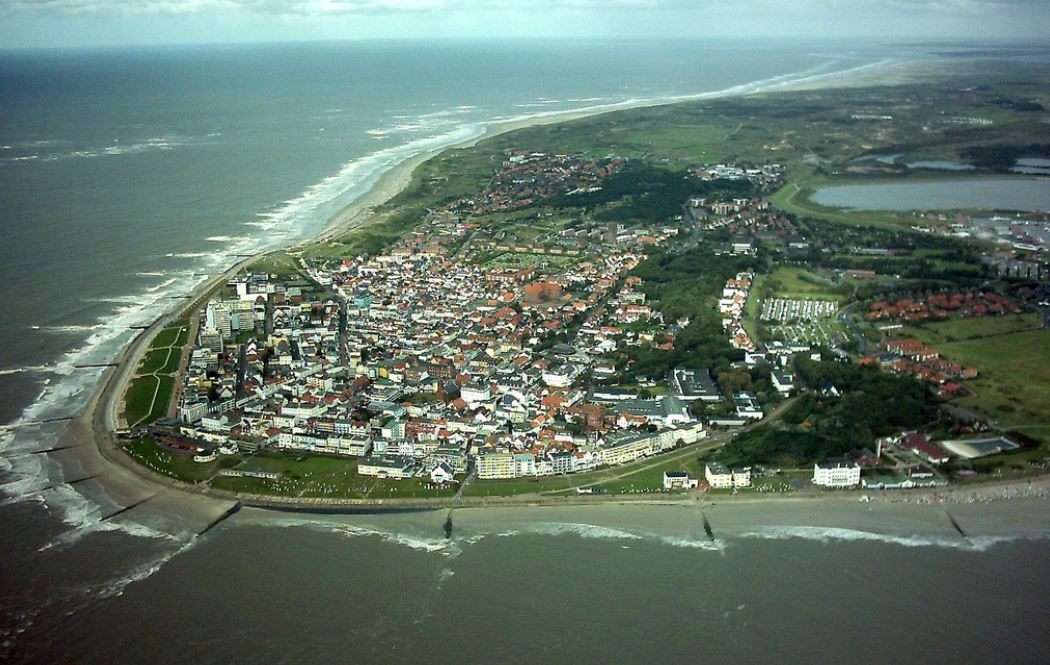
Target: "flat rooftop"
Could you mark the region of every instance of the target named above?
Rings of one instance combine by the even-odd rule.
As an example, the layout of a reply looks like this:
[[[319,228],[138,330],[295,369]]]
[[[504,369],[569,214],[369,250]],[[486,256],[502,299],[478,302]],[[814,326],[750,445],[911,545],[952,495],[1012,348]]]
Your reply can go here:
[[[992,437],[990,438],[957,440],[941,441],[940,445],[960,457],[971,459],[994,454],[1008,450],[1017,449],[1019,445],[1004,437]]]

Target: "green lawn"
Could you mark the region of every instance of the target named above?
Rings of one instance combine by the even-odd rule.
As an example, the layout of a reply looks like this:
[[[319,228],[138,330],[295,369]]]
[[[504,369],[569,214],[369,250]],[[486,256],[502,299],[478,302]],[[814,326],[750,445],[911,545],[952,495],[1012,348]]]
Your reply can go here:
[[[977,397],[960,399],[959,404],[976,410],[987,416],[998,420],[1002,425],[1045,440],[1050,438],[1050,330],[1041,329],[1022,332],[943,343],[937,347],[944,356],[963,365],[976,367],[980,373],[979,378],[966,382],[977,393]]]
[[[244,477],[216,476],[211,483],[213,488],[229,491],[269,495],[361,499],[451,497],[457,489],[454,485],[443,489],[427,488],[430,479],[382,480],[357,474],[358,460],[318,455],[296,455],[266,452],[253,455],[242,464],[247,467],[279,473],[279,478],[273,480]]]
[[[283,477],[273,480],[247,477],[215,476],[210,483],[211,487],[215,489],[233,492],[266,495],[289,496],[298,496],[307,484],[300,479]]]
[[[166,417],[168,404],[171,398],[174,387],[174,378],[162,375],[158,377],[160,384],[153,406],[148,417],[149,422]]]
[[[318,455],[295,455],[272,452],[262,452],[247,458],[242,466],[280,474],[278,478],[273,480],[245,477],[216,476],[211,483],[214,488],[231,491],[296,496],[312,487],[322,488],[331,485],[341,488],[347,488],[356,476],[356,460]],[[339,495],[349,495],[348,490]]]
[[[704,468],[697,456],[693,455],[682,459],[669,460],[635,474],[601,483],[602,490],[608,494],[663,492],[663,475],[665,471],[687,471],[692,477],[703,479]]]
[[[178,371],[181,359],[181,349],[175,347],[173,348],[162,348],[149,351],[144,358],[139,370],[139,373],[143,375],[156,373],[165,374],[172,374]]]
[[[401,480],[387,480],[369,479],[371,484],[366,495],[371,499],[398,498],[452,497],[459,486],[453,484],[443,489],[429,488],[425,486],[429,484],[429,478],[412,478]]]
[[[825,273],[814,273],[801,266],[779,266],[770,274],[757,276],[753,285],[754,293],[764,298],[823,300],[841,302],[847,299],[852,292],[851,281],[833,278]]]
[[[278,277],[291,279],[301,277],[302,275],[298,261],[295,257],[283,252],[276,252],[262,257],[247,267],[247,271],[251,273],[264,273],[278,276]]]
[[[220,467],[220,460],[204,463],[194,462],[191,454],[173,451],[163,446],[158,445],[152,437],[146,436],[123,444],[123,449],[131,457],[144,466],[162,475],[187,483],[195,483],[207,480],[215,474]]]
[[[144,425],[166,416],[167,408],[174,386],[174,378],[166,375],[154,376],[153,375],[136,377],[131,383],[125,395],[125,417],[129,426]]]
[[[150,374],[158,372],[164,369],[172,352],[170,348],[159,348],[148,351],[143,360],[138,371],[142,374]],[[175,354],[177,358],[179,354]]]
[[[159,371],[160,373],[167,374],[175,374],[179,369],[181,363],[182,353],[180,348],[177,347],[172,349],[167,361]]]
[[[174,322],[157,333],[150,345],[150,349],[158,349],[168,347],[179,344],[184,344],[188,335],[188,321],[184,320]]]
[[[535,478],[523,478],[499,480],[484,480],[476,479],[464,489],[464,496],[502,496],[537,493],[554,490],[570,489],[575,486],[588,484],[585,477],[594,475],[590,473]]]
[[[936,346],[944,343],[1032,330],[1039,328],[1040,318],[1036,312],[998,316],[991,316],[954,319],[917,325],[909,325],[891,334],[913,337],[927,344]]]
[[[158,379],[153,376],[141,376],[132,380],[125,396],[125,416],[129,425],[135,425],[144,418],[150,412],[155,392],[157,391]]]

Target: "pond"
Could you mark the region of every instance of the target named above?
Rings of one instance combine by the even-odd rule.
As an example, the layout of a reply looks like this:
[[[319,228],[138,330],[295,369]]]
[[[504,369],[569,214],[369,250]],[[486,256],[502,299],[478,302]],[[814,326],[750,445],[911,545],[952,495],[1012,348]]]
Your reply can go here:
[[[1050,210],[1050,179],[1040,178],[966,178],[968,179],[865,184],[861,185],[835,185],[818,188],[810,198],[820,205],[858,210],[890,210],[894,211],[963,209],[1017,210],[1021,211]]]
[[[1017,160],[1016,166],[1010,170],[1020,173],[1033,174],[1050,174],[1050,159],[1038,158],[1023,158]]]

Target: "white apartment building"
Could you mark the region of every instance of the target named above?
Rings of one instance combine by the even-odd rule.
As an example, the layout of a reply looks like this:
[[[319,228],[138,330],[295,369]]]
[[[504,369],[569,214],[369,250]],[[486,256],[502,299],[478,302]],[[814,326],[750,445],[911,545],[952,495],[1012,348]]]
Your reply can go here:
[[[857,464],[841,460],[830,460],[824,464],[815,464],[812,482],[817,486],[842,488],[847,487],[854,487],[860,484],[861,467]]]

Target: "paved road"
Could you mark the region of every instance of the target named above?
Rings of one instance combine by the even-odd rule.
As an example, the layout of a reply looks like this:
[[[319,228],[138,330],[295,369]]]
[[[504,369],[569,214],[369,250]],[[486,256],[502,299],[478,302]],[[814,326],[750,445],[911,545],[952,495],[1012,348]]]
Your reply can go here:
[[[850,331],[853,336],[858,342],[858,348],[860,355],[866,355],[869,345],[866,339],[855,326],[851,317],[852,311],[859,303],[853,302],[841,310],[838,314],[839,319]]]
[[[477,473],[476,468],[473,468],[468,475],[460,485],[453,497],[453,505],[458,504],[462,498],[466,486],[472,482],[476,477]]]

